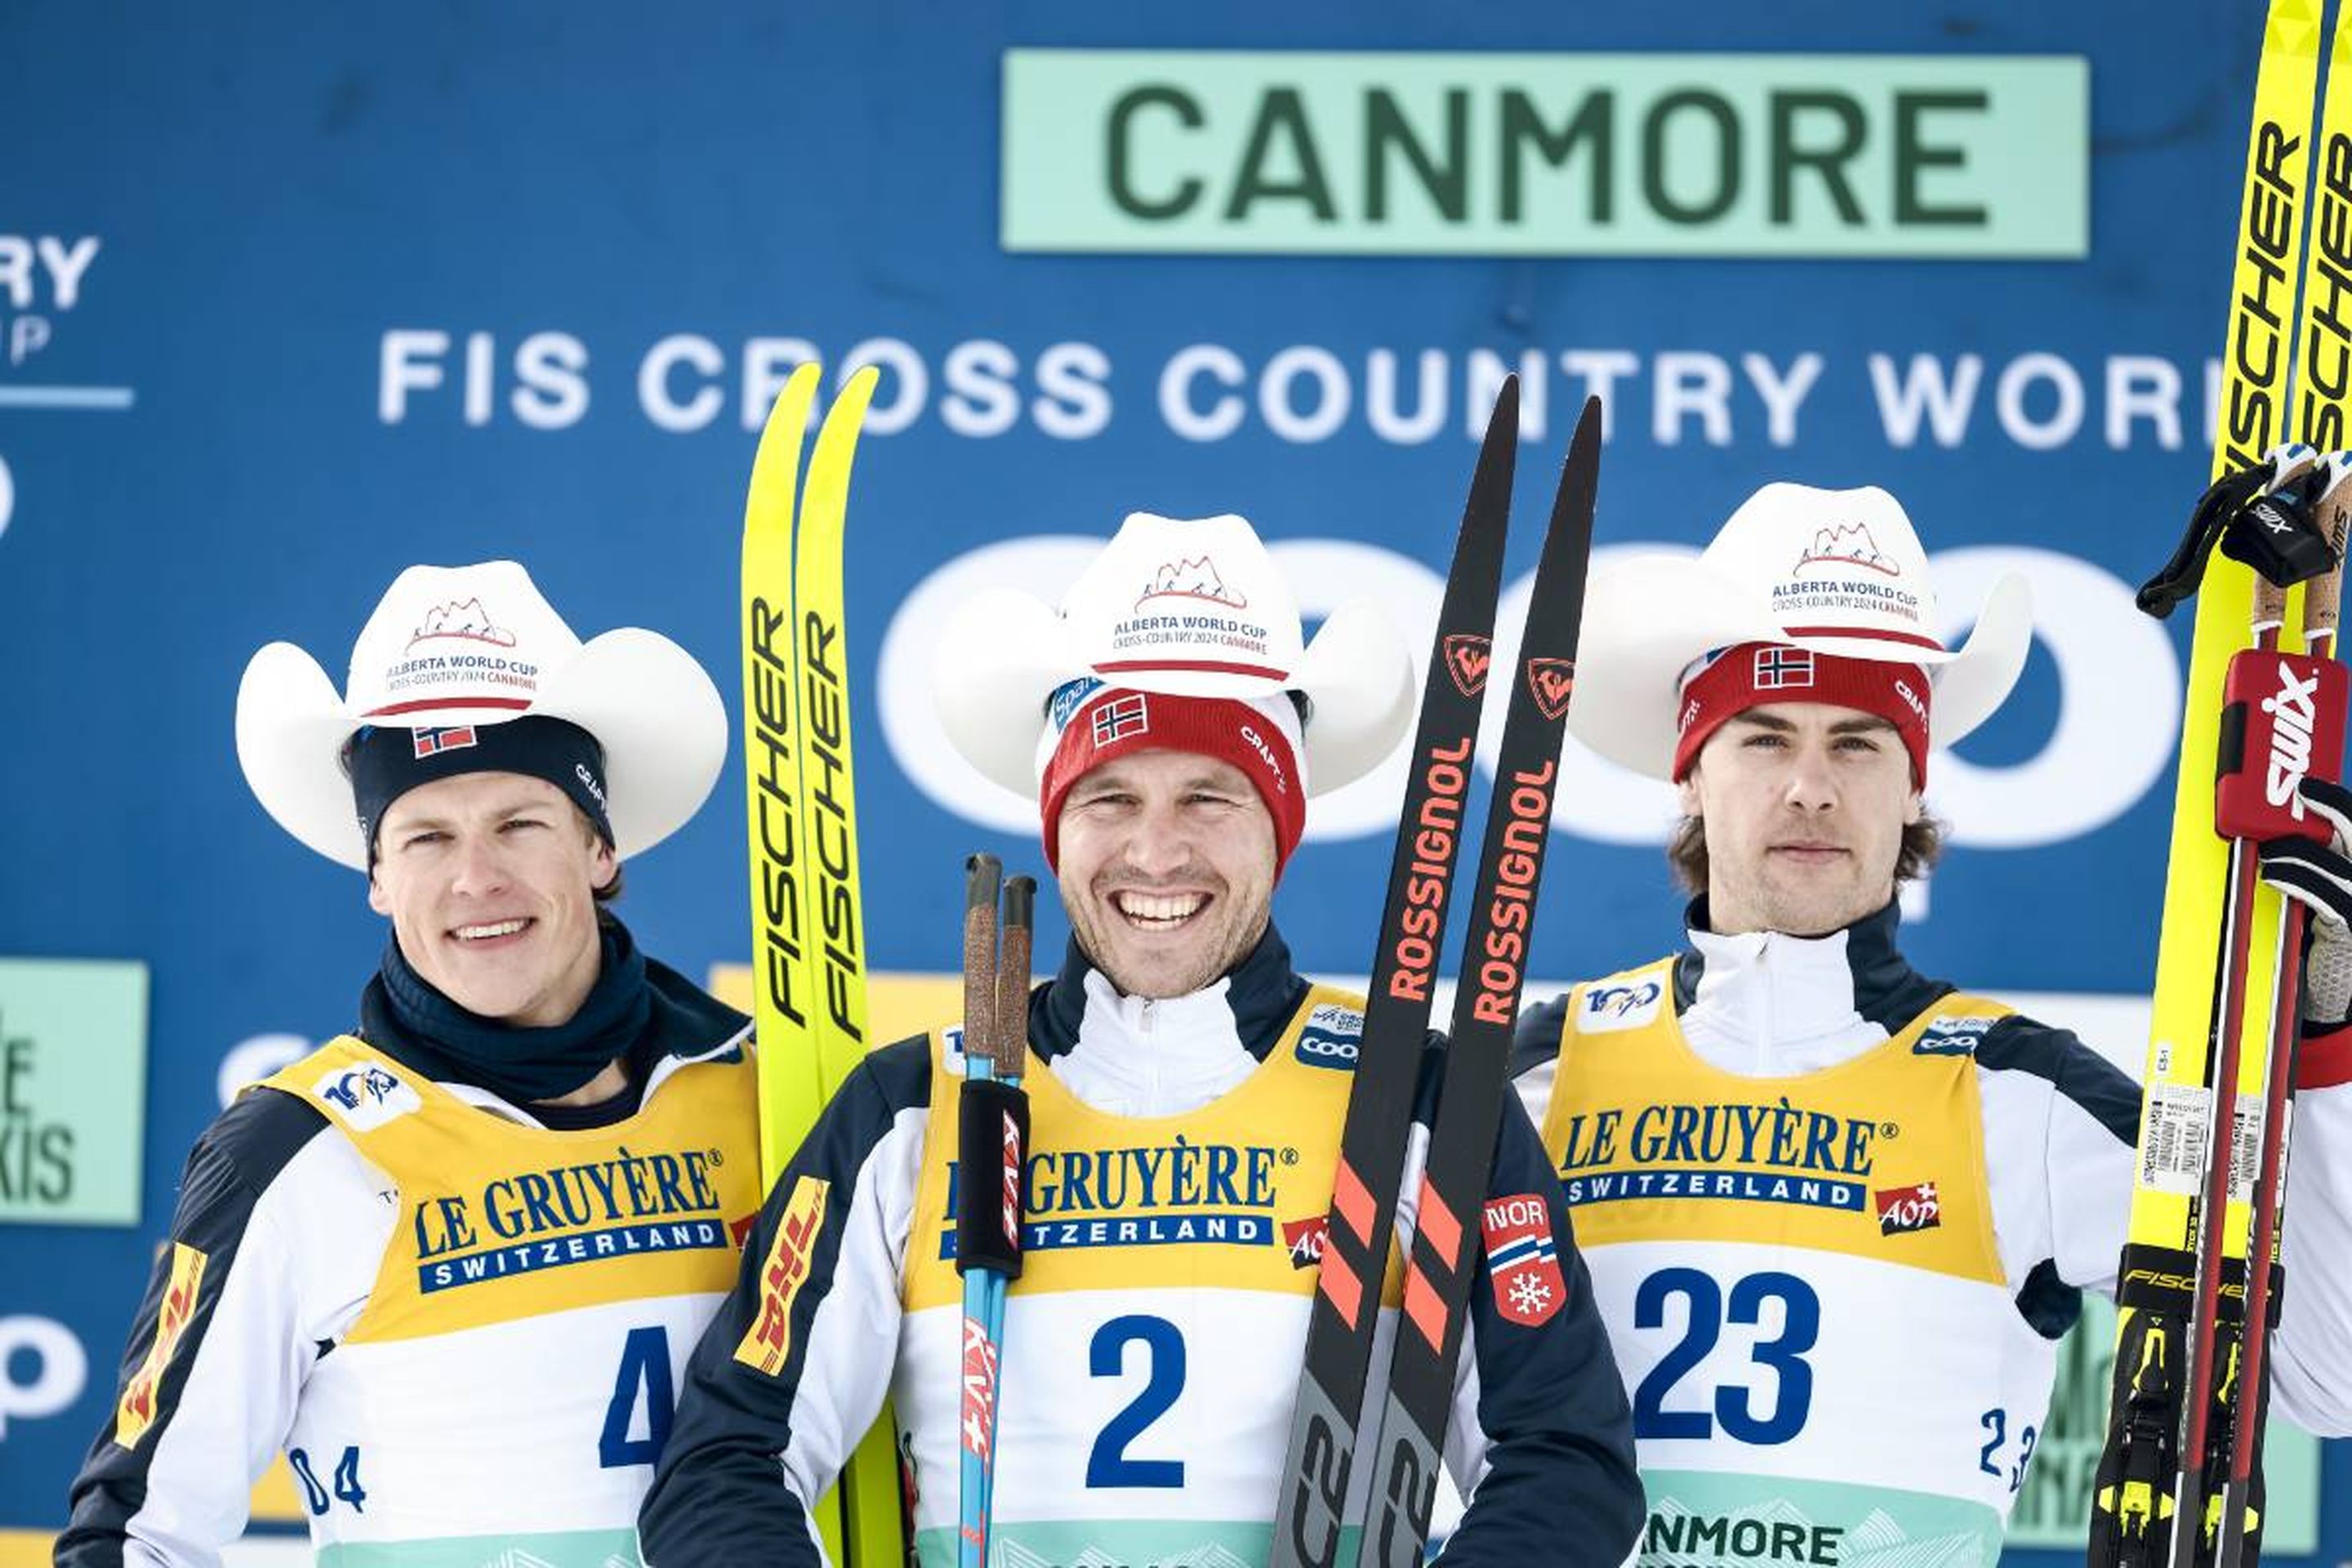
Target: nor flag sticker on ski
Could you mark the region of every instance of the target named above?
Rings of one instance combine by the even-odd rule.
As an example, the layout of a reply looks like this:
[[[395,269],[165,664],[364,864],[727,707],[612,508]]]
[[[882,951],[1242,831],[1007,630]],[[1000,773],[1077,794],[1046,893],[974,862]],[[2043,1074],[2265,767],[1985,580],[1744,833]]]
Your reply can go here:
[[[1530,1327],[1540,1325],[1557,1312],[1564,1302],[1566,1290],[1546,1205],[1540,1195],[1528,1194],[1491,1199],[1484,1206],[1483,1233],[1497,1307],[1507,1320]]]

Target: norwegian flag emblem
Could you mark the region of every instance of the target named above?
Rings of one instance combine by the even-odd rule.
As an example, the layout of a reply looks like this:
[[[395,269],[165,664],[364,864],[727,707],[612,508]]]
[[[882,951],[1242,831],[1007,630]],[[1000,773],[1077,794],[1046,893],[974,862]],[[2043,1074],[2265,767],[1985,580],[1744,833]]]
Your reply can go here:
[[[1815,680],[1814,655],[1808,649],[1774,647],[1758,650],[1754,657],[1754,685],[1759,689],[1775,689],[1811,688]]]
[[[1444,658],[1446,669],[1459,690],[1466,697],[1476,697],[1484,688],[1491,662],[1491,646],[1488,638],[1469,634],[1456,634],[1446,637],[1444,645]]]
[[[1092,715],[1092,739],[1095,746],[1101,747],[1129,736],[1148,731],[1150,724],[1146,698],[1138,692],[1104,703]]]
[[[415,758],[421,760],[446,752],[474,747],[478,743],[475,727],[466,726],[436,728],[420,728],[413,731]]]
[[[1559,1262],[1547,1206],[1539,1195],[1526,1194],[1488,1200],[1483,1207],[1483,1235],[1497,1308],[1507,1320],[1529,1327],[1539,1326],[1565,1305],[1566,1287]]]

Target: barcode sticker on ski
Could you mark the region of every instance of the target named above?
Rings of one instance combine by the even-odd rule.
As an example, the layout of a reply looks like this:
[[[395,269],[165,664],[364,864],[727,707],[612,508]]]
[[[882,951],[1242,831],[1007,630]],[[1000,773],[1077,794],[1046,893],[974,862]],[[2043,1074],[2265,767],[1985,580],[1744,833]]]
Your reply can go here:
[[[2260,1169],[2262,1134],[2265,1108],[2263,1096],[2242,1092],[2237,1098],[2237,1111],[2233,1132],[2229,1188],[2231,1202],[2252,1202]]]
[[[2148,1088],[2145,1107],[2146,1122],[2137,1182],[2140,1187],[2190,1196],[2199,1190],[2205,1166],[2210,1131],[2209,1091],[2199,1086],[2156,1084]]]

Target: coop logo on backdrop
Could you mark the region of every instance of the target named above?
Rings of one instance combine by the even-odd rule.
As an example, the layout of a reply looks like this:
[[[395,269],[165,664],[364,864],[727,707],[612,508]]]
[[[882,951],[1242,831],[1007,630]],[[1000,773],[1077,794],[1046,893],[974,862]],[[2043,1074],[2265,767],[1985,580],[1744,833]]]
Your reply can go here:
[[[65,1324],[41,1315],[0,1316],[0,1443],[13,1436],[12,1423],[52,1417],[72,1407],[88,1384],[88,1353],[79,1338]]]
[[[2042,617],[2035,632],[2061,685],[2055,725],[2028,753],[1994,766],[1939,753],[1932,800],[1958,843],[2017,848],[2062,842],[2095,832],[2126,813],[2170,771],[2182,692],[2179,658],[2162,627],[2136,609],[2132,588],[2094,563],[2035,546],[1992,545],[1955,548],[1930,557],[1942,617],[1925,633],[1950,639],[1999,577],[2013,572],[2027,577],[2036,604],[2065,605],[2065,614]],[[877,686],[884,737],[904,775],[948,814],[1009,833],[1034,833],[1036,801],[987,781],[947,742],[933,702],[930,674],[940,629],[955,606],[989,589],[1013,588],[1055,601],[1099,552],[1099,541],[1070,537],[1023,537],[998,542],[938,565],[898,602],[881,643]],[[1381,601],[1399,625],[1433,625],[1444,584],[1434,570],[1402,551],[1357,539],[1286,539],[1270,546],[1310,623],[1356,597]],[[1671,787],[1610,766],[1571,742],[1552,812],[1557,829],[1608,844],[1655,845],[1675,817]],[[1393,836],[1405,763],[1402,752],[1365,778],[1318,797],[1307,821],[1310,840]],[[1872,542],[1857,537],[1818,540],[1798,577],[1834,583],[1836,593],[1910,592],[1901,580],[1871,566]],[[1629,994],[1580,1022],[1585,1028],[1635,1027],[1653,999]],[[1687,547],[1634,541],[1596,549],[1593,570],[1631,554],[1692,553]],[[1507,589],[1498,625],[1514,627],[1532,586],[1524,577]],[[1515,648],[1499,643],[1491,655],[1498,668],[1516,665]],[[1194,598],[1188,602],[1216,615],[1234,612]],[[1493,736],[1478,761],[1491,773]]]

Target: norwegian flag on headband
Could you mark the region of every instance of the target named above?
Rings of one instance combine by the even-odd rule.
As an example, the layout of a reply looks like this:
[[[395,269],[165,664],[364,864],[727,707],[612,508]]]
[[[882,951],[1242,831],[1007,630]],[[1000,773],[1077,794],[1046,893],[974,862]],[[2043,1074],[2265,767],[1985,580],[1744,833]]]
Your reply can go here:
[[[1150,727],[1149,713],[1145,695],[1138,693],[1112,700],[1097,707],[1092,716],[1092,739],[1094,746],[1100,748],[1130,735],[1147,732]]]
[[[1813,687],[1815,679],[1814,654],[1807,649],[1776,646],[1759,648],[1754,657],[1753,679],[1758,689],[1780,689]]]
[[[470,748],[478,744],[474,726],[435,728],[420,728],[413,731],[415,758],[419,759],[427,758],[450,750]]]

